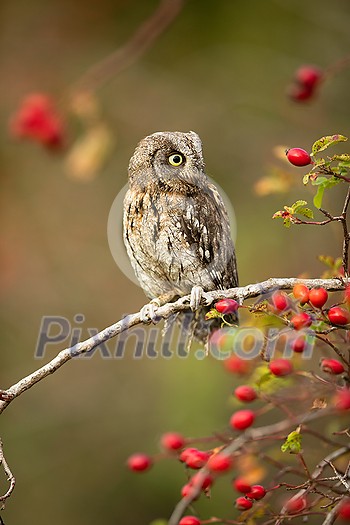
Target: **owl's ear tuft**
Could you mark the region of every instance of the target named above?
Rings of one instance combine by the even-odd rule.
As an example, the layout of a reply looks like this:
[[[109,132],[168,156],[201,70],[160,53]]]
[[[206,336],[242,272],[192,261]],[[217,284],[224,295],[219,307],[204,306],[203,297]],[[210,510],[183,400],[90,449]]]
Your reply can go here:
[[[198,155],[202,156],[202,142],[198,134],[193,131],[189,131],[188,135],[189,134],[190,135],[196,150],[198,153]]]

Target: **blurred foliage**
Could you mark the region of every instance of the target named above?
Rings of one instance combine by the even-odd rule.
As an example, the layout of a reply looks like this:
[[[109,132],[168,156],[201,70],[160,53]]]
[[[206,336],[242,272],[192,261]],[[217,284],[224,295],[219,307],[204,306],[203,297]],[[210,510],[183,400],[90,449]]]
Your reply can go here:
[[[341,233],[333,223],[328,229],[300,228],[286,230],[270,218],[281,203],[281,195],[256,197],[253,186],[266,172],[277,144],[309,149],[315,138],[334,131],[349,134],[349,71],[345,70],[323,85],[314,101],[299,105],[289,100],[285,91],[295,69],[304,63],[315,63],[322,68],[346,54],[350,43],[349,23],[350,5],[342,0],[327,3],[277,0],[241,2],[190,0],[177,20],[140,61],[105,86],[97,95],[105,128],[95,127],[90,132],[104,133],[105,148],[114,148],[99,177],[84,185],[66,176],[63,156],[50,154],[34,144],[12,142],[6,124],[23,97],[30,92],[48,92],[64,105],[69,88],[89,66],[119,47],[156,6],[156,1],[82,0],[2,0],[0,115],[3,124],[0,131],[2,163],[1,217],[2,221],[2,271],[0,275],[2,343],[1,388],[5,388],[42,364],[33,357],[42,315],[62,315],[69,319],[73,327],[82,327],[85,338],[89,327],[103,328],[129,312],[137,311],[145,301],[143,293],[120,272],[110,254],[106,234],[107,216],[115,196],[127,181],[127,163],[138,140],[155,130],[195,130],[203,140],[208,173],[220,184],[231,199],[238,221],[237,253],[241,283],[255,282],[272,276],[319,275],[323,268],[317,257],[321,252],[339,257]],[[6,523],[89,525],[95,523],[148,523],[157,517],[167,517],[179,497],[176,487],[186,478],[180,466],[158,464],[145,480],[124,470],[125,457],[136,450],[156,451],[158,437],[164,430],[178,430],[190,435],[206,435],[221,426],[230,409],[221,402],[234,385],[218,362],[194,359],[132,359],[132,341],[123,360],[104,360],[98,356],[73,362],[14,402],[3,415],[2,433],[6,455],[19,482],[3,516]],[[214,487],[210,512],[232,506],[232,495],[224,482]],[[299,171],[287,197],[289,202],[310,197],[309,187],[303,187]],[[345,190],[341,184],[326,197],[323,206],[337,214]],[[50,359],[63,345],[51,346],[44,359]],[[76,313],[83,313],[86,321],[78,326],[73,320]],[[73,140],[80,125],[79,119],[69,129]],[[208,503],[204,500],[196,506],[206,514]]]

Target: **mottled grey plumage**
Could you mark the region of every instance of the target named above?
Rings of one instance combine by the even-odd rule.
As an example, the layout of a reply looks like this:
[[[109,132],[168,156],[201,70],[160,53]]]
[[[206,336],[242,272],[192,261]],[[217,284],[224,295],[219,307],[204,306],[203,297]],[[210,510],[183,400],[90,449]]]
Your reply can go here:
[[[201,142],[199,136],[193,132],[159,132],[146,137],[139,143],[129,163],[129,188],[124,201],[124,240],[131,263],[142,288],[150,299],[161,296],[160,303],[191,292],[194,286],[201,287],[205,291],[238,286],[235,252],[230,233],[229,219],[222,199],[214,185],[210,183],[206,175]],[[194,329],[194,334],[203,341],[209,330],[209,322],[203,331],[203,314],[200,325]]]

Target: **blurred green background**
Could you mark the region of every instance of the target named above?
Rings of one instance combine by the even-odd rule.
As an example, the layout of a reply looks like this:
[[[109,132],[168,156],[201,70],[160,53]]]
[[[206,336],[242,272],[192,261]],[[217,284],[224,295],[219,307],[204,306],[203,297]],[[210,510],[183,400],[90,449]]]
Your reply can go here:
[[[283,229],[281,221],[271,221],[272,213],[300,197],[312,202],[310,190],[297,184],[288,194],[258,198],[253,185],[276,164],[298,177],[305,171],[279,163],[272,150],[277,145],[308,147],[321,135],[338,132],[349,136],[350,109],[349,92],[350,71],[344,71],[322,86],[318,97],[309,104],[293,104],[285,94],[296,68],[308,62],[324,68],[347,54],[350,47],[350,4],[345,0],[326,2],[295,0],[250,0],[246,2],[190,0],[173,25],[135,65],[112,80],[97,93],[105,120],[115,136],[114,152],[97,178],[83,184],[65,176],[63,155],[52,155],[35,144],[14,142],[9,136],[6,124],[22,98],[30,92],[47,92],[61,100],[73,82],[91,66],[123,43],[158,4],[154,1],[118,0],[2,0],[1,5],[1,204],[2,270],[0,275],[2,340],[1,365],[1,388],[6,388],[41,365],[69,342],[49,348],[43,361],[33,358],[42,315],[62,315],[75,327],[74,314],[84,313],[83,339],[89,327],[102,329],[127,313],[137,311],[146,302],[143,293],[120,272],[109,251],[106,232],[108,214],[114,198],[127,181],[127,164],[138,140],[157,130],[194,130],[202,137],[208,174],[220,184],[232,201],[238,222],[237,251],[241,285],[275,276],[320,275],[323,269],[316,256],[320,254],[340,255],[341,232],[336,226]],[[126,472],[124,459],[134,451],[157,452],[160,433],[175,429],[189,436],[202,436],[224,428],[230,412],[229,394],[234,382],[213,359],[133,359],[131,342],[123,360],[104,360],[97,354],[91,359],[73,361],[15,401],[3,414],[1,432],[7,458],[17,478],[17,486],[3,514],[6,525],[22,523],[80,525],[128,523],[147,524],[156,517],[168,517],[179,496],[179,487],[186,481],[180,465],[168,461],[158,464],[150,473],[138,476]],[[202,501],[195,506],[206,516],[233,516],[231,488],[223,479],[214,489],[212,502]],[[324,206],[338,213],[345,188],[334,188]],[[2,478],[1,493],[7,485]]]

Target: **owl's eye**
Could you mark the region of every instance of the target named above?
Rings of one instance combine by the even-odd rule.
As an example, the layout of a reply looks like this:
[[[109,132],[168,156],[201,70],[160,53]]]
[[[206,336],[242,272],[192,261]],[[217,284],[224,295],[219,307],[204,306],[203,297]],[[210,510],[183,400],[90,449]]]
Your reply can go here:
[[[185,159],[183,155],[179,153],[172,153],[168,158],[168,160],[169,164],[175,167],[176,167],[180,166],[183,163]]]

